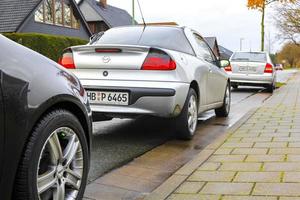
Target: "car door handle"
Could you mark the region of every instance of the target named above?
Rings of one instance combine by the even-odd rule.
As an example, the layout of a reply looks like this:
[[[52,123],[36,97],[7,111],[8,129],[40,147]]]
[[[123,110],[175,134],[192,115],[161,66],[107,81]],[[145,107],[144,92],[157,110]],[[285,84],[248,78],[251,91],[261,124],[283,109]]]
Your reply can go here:
[[[212,71],[212,68],[209,68],[209,72],[212,73],[213,69]]]

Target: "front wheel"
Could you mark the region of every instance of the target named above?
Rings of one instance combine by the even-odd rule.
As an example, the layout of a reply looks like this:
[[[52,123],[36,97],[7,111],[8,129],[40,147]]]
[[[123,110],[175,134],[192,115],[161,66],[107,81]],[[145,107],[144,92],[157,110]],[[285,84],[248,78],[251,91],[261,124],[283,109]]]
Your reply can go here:
[[[198,120],[198,100],[197,95],[194,89],[189,89],[189,90],[187,98],[185,104],[181,113],[176,120],[177,130],[177,135],[180,139],[187,140],[191,140],[193,137],[196,131]]]
[[[47,200],[82,199],[86,185],[89,165],[88,146],[84,131],[78,119],[71,113],[65,110],[55,110],[46,115],[37,125],[29,139],[24,151],[24,153],[18,169],[14,194],[16,199],[29,200]]]
[[[222,107],[215,109],[215,113],[217,117],[227,117],[229,115],[231,103],[231,92],[230,87],[231,87],[229,83],[228,83],[226,87],[225,95],[224,96],[223,103]]]

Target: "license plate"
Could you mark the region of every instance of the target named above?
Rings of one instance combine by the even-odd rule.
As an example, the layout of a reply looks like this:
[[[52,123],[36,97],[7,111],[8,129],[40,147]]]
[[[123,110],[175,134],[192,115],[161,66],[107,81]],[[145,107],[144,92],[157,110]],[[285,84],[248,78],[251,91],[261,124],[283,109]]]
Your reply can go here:
[[[248,67],[246,66],[240,66],[239,69],[239,71],[246,72],[244,71],[248,71]]]
[[[254,67],[248,67],[248,71],[251,72],[256,72],[256,69],[258,68]]]
[[[99,104],[116,105],[129,105],[129,93],[125,92],[118,92],[100,91],[87,91],[87,95],[89,100],[91,104]]]

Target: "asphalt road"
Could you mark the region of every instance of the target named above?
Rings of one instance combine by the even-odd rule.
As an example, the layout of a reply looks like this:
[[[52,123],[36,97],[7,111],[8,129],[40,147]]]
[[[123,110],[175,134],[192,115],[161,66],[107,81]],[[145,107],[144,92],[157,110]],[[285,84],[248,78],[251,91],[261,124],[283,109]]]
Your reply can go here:
[[[136,158],[154,148],[175,138],[169,129],[165,120],[153,118],[145,117],[144,118],[132,119],[115,119],[111,121],[101,122],[94,123],[94,131],[91,161],[91,167],[89,176],[89,180],[92,181],[113,169],[121,166]],[[256,106],[255,98],[260,103],[262,103],[264,99],[268,98],[269,94],[264,91],[263,88],[254,88],[242,87],[239,89],[232,91],[232,102],[233,114],[226,120],[226,124],[220,124],[225,126],[229,126],[236,122],[241,117],[246,114],[241,107],[242,103],[247,101],[250,97],[255,99],[246,104],[254,104],[251,106]],[[206,112],[199,119],[199,123],[201,128],[208,126],[206,122],[215,117],[213,112]],[[285,81],[290,77],[293,72],[291,71],[278,72],[277,79],[281,82]],[[211,137],[208,137],[206,143],[209,143],[215,138]],[[213,120],[213,123],[217,125],[217,120]],[[257,95],[257,98],[252,96]]]

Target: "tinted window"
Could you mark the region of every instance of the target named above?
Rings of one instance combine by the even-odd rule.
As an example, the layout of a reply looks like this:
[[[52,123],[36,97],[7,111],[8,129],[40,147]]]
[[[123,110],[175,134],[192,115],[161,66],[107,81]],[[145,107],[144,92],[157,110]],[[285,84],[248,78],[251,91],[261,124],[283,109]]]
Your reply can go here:
[[[266,54],[264,53],[248,52],[237,52],[239,53],[234,53],[234,54],[231,59],[231,61],[239,61],[256,62],[266,62],[267,60]]]
[[[198,50],[197,55],[210,62],[214,62],[215,60],[213,56],[212,57],[212,52],[210,50],[208,46],[205,42],[199,35],[195,34],[194,35],[195,39],[198,45]]]
[[[193,55],[194,53],[190,44],[184,34],[183,30],[178,28],[172,27],[154,27],[149,26],[144,29],[144,27],[128,27],[111,29],[105,32],[104,35],[94,44],[111,44],[142,45],[154,47],[159,47],[191,54]]]

